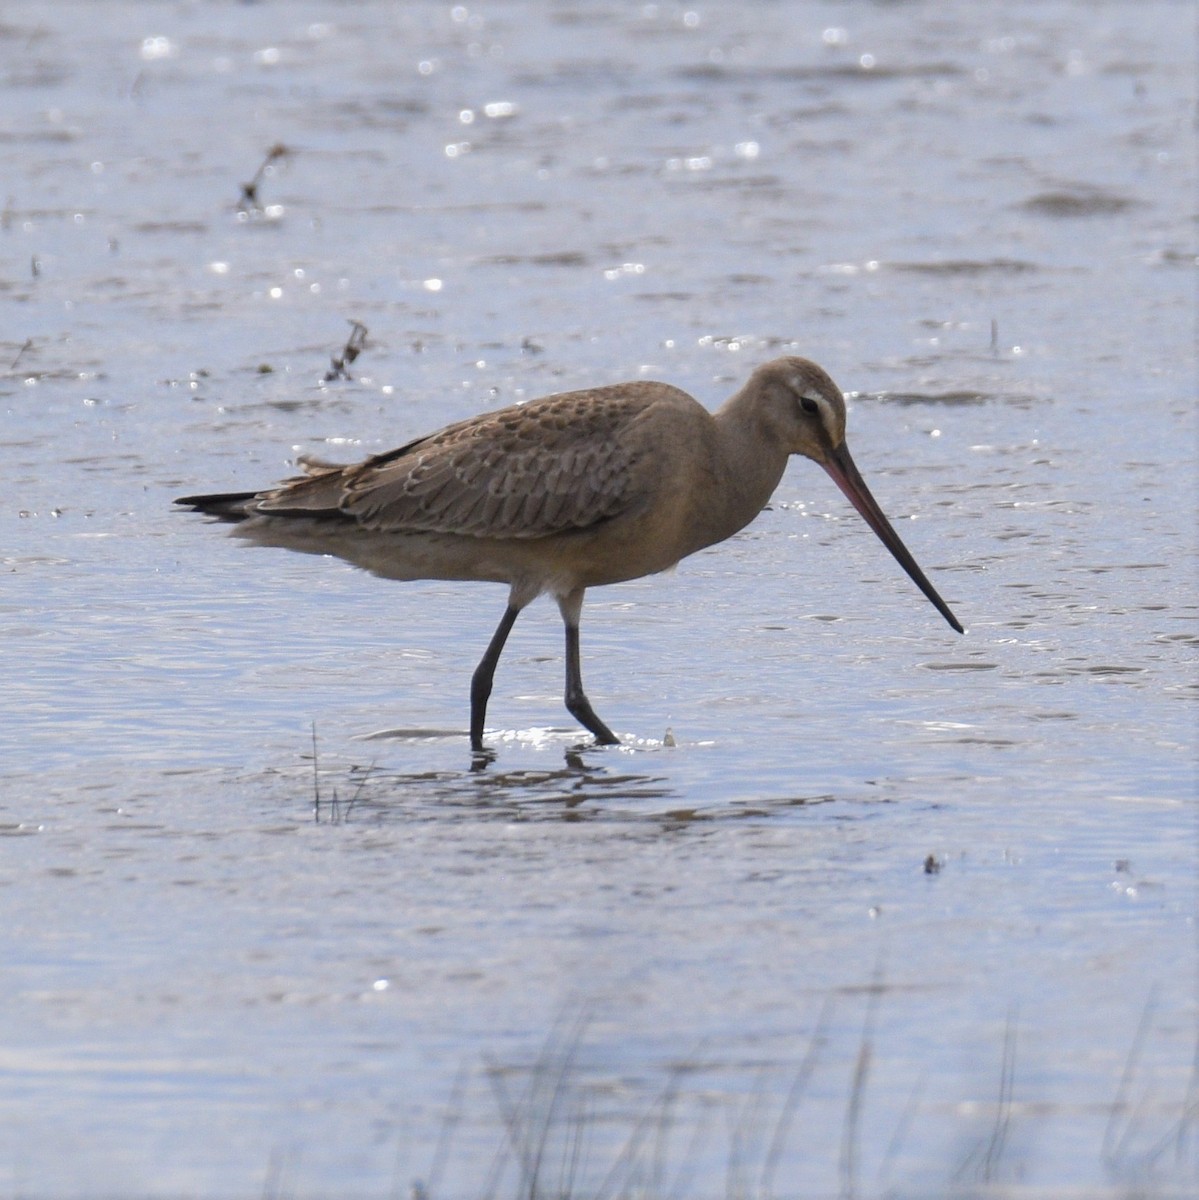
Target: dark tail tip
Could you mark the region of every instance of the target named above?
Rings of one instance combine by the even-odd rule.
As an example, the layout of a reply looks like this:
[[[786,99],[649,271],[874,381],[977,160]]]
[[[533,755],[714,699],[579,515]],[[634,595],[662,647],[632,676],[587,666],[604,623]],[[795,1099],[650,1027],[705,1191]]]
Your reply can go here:
[[[247,503],[255,498],[258,493],[246,492],[189,496],[176,499],[174,503],[178,506],[208,515],[224,521],[237,522],[245,519],[249,515],[246,509]]]

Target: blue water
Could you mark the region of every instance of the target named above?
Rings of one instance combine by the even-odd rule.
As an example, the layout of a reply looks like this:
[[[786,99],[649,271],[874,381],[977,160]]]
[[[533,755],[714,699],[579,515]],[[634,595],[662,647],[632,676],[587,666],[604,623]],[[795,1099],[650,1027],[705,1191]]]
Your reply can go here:
[[[1130,3],[980,5],[755,3],[743,5],[16,5],[0,29],[0,284],[7,316],[0,334],[0,637],[9,685],[0,691],[5,991],[0,1006],[0,1178],[14,1196],[401,1196],[420,1178],[432,1197],[517,1193],[519,1146],[542,1148],[542,1192],[715,1196],[1185,1194],[1195,1189],[1195,482],[1193,14],[1184,4]],[[626,744],[592,749],[562,709],[561,623],[552,604],[528,609],[505,651],[488,715],[495,762],[474,770],[465,738],[469,676],[504,606],[497,586],[379,582],[337,562],[245,547],[170,503],[180,493],[270,484],[304,451],[350,461],[481,410],[548,392],[639,377],[667,379],[713,406],[778,353],[811,355],[850,393],[850,443],[863,475],[969,633],[952,635],[822,475],[800,461],[750,529],[660,577],[591,593],[582,623],[585,679],[595,707]],[[354,319],[370,330],[350,381],[322,382]],[[254,212],[237,212],[240,188],[280,142]]]

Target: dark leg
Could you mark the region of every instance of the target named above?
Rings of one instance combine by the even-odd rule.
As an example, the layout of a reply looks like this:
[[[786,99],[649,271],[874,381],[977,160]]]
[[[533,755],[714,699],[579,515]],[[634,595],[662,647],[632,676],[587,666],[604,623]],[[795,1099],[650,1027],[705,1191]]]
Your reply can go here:
[[[566,675],[565,706],[578,721],[596,737],[598,743],[608,745],[619,744],[619,740],[596,714],[583,690],[580,661],[579,620],[584,592],[580,591],[558,599],[565,624],[566,642]]]
[[[483,657],[472,676],[470,737],[472,750],[478,752],[484,749],[482,738],[487,704],[492,690],[494,673],[506,641],[521,610],[510,603],[493,636]]]

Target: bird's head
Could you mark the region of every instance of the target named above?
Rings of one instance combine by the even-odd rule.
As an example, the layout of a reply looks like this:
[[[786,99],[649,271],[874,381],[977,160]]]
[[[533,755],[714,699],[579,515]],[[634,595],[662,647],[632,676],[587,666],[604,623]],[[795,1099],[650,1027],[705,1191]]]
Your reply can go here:
[[[766,363],[753,373],[745,390],[758,396],[759,411],[769,428],[772,439],[793,454],[802,454],[825,467],[831,455],[845,441],[846,407],[842,392],[826,371],[815,363],[802,357],[788,356]]]
[[[802,454],[822,466],[910,577],[954,629],[963,633],[962,626],[921,570],[872,495],[852,459],[845,440],[846,408],[842,392],[823,368],[805,358],[790,356],[770,361],[755,371],[740,396],[751,399],[770,439],[793,454]]]

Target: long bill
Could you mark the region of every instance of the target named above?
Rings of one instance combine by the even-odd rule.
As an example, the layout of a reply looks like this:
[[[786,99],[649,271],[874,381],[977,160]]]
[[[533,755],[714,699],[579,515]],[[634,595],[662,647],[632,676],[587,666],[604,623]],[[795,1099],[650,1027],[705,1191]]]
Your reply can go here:
[[[926,577],[875,500],[855,465],[844,442],[831,452],[828,461],[821,464],[905,571],[956,632],[965,633],[963,627]]]

